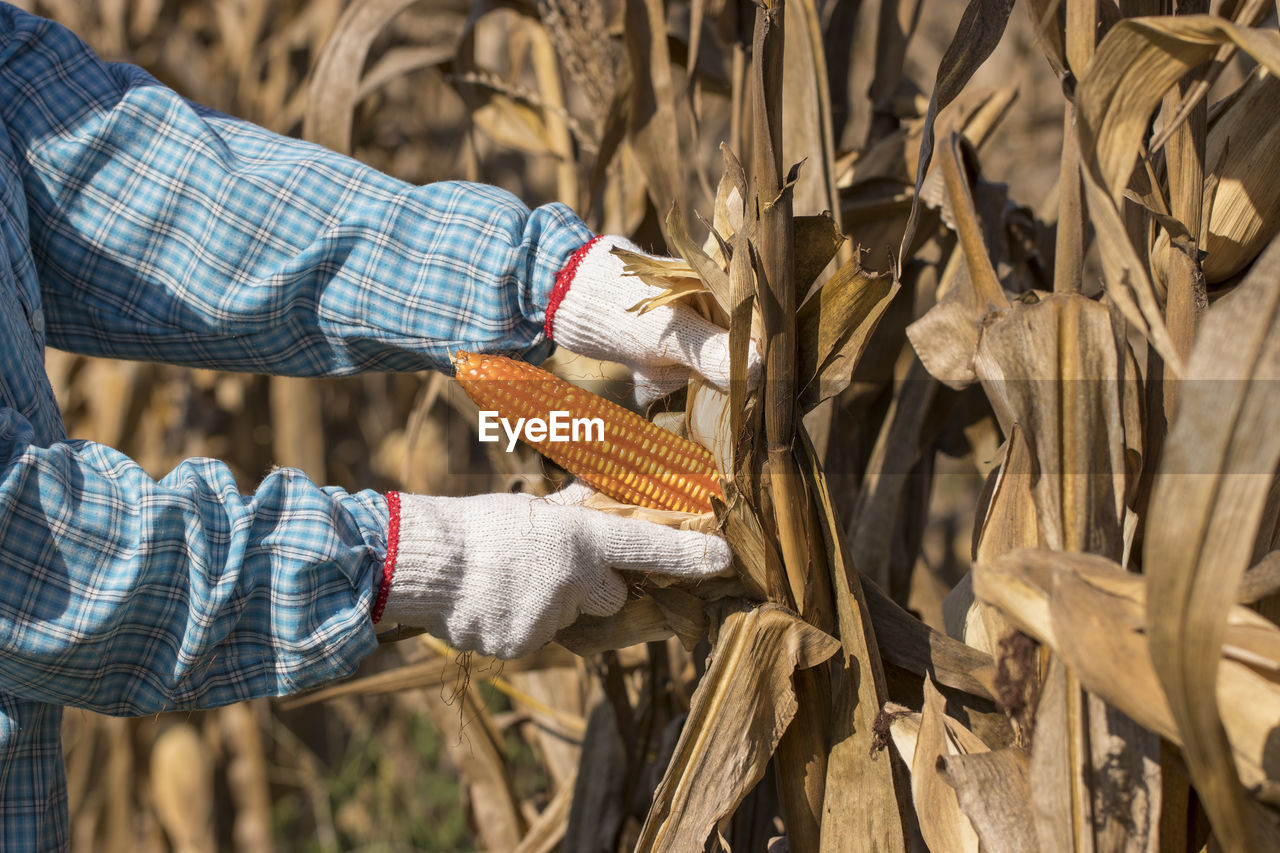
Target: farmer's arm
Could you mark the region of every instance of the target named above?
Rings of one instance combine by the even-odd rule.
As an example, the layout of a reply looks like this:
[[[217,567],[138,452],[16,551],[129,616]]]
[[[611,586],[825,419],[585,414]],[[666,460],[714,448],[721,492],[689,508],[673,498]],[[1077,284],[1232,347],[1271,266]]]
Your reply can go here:
[[[278,470],[267,477],[252,496],[240,495],[227,467],[212,460],[189,460],[157,482],[121,453],[91,442],[59,442],[50,447],[33,446],[29,424],[10,408],[0,411],[0,686],[19,697],[119,714],[146,714],[179,708],[208,707],[256,696],[284,694],[348,674],[376,645],[370,614],[386,549],[387,509],[383,495],[317,487],[295,470]]]
[[[50,344],[77,352],[261,372],[311,375],[446,367],[449,351],[466,349],[546,356],[545,308],[557,271],[592,235],[562,204],[530,210],[509,194],[493,187],[453,182],[414,187],[333,152],[193,105],[134,66],[104,63],[70,31],[0,3],[0,117],[27,195],[30,240],[36,260]]]
[[[68,30],[0,3],[0,115],[7,138],[27,196],[29,231],[51,344],[71,351],[248,371],[310,375],[448,367],[448,355],[457,350],[515,353],[537,362],[549,353],[552,340],[582,354],[623,362],[632,368],[644,395],[665,393],[687,381],[690,367],[724,389],[729,375],[728,334],[682,305],[667,305],[642,314],[627,310],[659,292],[625,271],[613,248],[639,249],[618,237],[596,238],[566,206],[551,203],[531,211],[511,194],[491,186],[452,181],[413,187],[337,153],[193,105],[134,66],[104,63]],[[760,361],[752,344],[749,367],[754,378]]]
[[[228,469],[212,459],[191,459],[157,482],[126,456],[97,443],[64,441],[45,448],[33,445],[30,424],[13,410],[0,407],[0,688],[24,698],[126,715],[219,705],[247,698],[288,694],[348,674],[376,645],[373,622],[379,619],[427,628],[458,647],[509,657],[534,651],[583,612],[606,616],[623,605],[627,586],[615,569],[659,572],[693,579],[716,575],[730,564],[728,545],[717,537],[611,516],[575,505],[583,496],[581,488],[548,499],[512,494],[441,498],[317,488],[299,470],[277,469],[249,496],[241,495]]]

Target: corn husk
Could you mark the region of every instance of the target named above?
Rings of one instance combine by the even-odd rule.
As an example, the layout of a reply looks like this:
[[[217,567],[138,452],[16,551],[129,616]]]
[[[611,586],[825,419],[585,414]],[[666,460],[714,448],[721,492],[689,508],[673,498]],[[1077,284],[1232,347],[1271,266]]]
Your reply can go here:
[[[1253,261],[1276,233],[1280,222],[1280,179],[1268,154],[1280,144],[1280,129],[1272,119],[1280,109],[1280,78],[1262,71],[1252,77],[1211,125],[1206,146],[1205,172],[1215,184],[1212,193],[1206,193],[1207,207],[1198,244],[1206,254],[1202,262],[1206,280],[1211,283],[1227,279]]]

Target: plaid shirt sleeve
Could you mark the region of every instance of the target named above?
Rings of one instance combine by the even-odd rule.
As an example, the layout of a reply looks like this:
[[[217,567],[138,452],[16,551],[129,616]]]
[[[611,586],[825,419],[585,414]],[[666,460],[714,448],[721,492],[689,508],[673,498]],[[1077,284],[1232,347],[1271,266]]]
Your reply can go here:
[[[555,203],[531,211],[510,194],[493,187],[452,181],[413,187],[328,150],[193,105],[134,66],[104,63],[67,29],[0,4],[7,32],[0,33],[0,110],[28,201],[30,242],[39,277],[50,344],[72,351],[237,370],[303,375],[338,375],[370,370],[448,369],[448,354],[457,349],[514,353],[538,361],[551,351],[543,329],[546,300],[560,266],[592,235],[570,209]]]
[[[252,496],[241,496],[227,467],[208,459],[191,459],[157,482],[126,457],[98,443],[67,441],[37,447],[29,423],[11,409],[0,409],[0,546],[4,569],[0,593],[0,684],[25,699],[128,715],[224,704],[249,697],[290,693],[349,673],[377,645],[369,615],[375,585],[374,574],[385,551],[386,507],[382,495],[317,487],[295,469],[279,469],[268,476]]]

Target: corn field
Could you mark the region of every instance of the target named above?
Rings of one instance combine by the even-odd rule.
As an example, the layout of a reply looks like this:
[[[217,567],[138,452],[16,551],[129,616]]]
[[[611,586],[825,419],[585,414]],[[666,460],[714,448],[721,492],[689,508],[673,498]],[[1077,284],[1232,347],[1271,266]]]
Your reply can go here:
[[[736,577],[684,585],[636,575],[628,604],[612,618],[583,617],[535,655],[504,663],[458,652],[434,638],[391,632],[355,678],[307,695],[135,720],[68,711],[64,730],[75,850],[116,850],[873,851],[1251,851],[1280,847],[1280,391],[1280,76],[1276,5],[1255,0],[474,0],[42,0],[17,4],[70,26],[106,58],[136,62],[192,100],[343,151],[409,182],[462,178],[501,185],[531,204],[565,201],[597,232],[625,235],[671,262],[635,264],[635,273],[729,329],[735,381],[727,394],[695,380],[644,414],[712,449],[726,486],[713,516],[626,510],[663,522],[720,529],[734,548]],[[444,374],[297,380],[98,360],[49,351],[47,364],[72,435],[118,446],[158,476],[193,454],[226,460],[247,492],[273,465],[297,465],[320,483],[449,495],[557,489],[566,474],[525,447],[514,453],[475,441],[476,408]],[[548,366],[577,384],[627,402],[630,376],[620,367],[558,352]],[[750,339],[765,357],[763,384],[745,381]]]

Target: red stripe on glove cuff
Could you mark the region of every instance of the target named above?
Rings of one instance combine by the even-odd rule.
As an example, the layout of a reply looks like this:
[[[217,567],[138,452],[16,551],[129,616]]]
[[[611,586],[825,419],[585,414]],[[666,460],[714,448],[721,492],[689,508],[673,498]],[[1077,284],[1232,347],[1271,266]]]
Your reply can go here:
[[[587,254],[596,243],[602,239],[603,235],[598,235],[574,252],[565,265],[556,275],[555,283],[548,299],[544,327],[548,337],[554,339],[553,328],[554,316],[567,293],[580,265]]]
[[[387,546],[383,570],[383,576],[372,613],[372,622],[376,624],[381,620],[390,590],[393,576],[395,571],[400,527],[400,494],[396,491],[391,491],[386,494],[386,500],[389,513],[389,524],[387,538]]]

